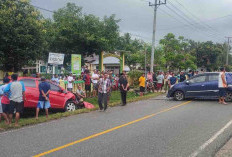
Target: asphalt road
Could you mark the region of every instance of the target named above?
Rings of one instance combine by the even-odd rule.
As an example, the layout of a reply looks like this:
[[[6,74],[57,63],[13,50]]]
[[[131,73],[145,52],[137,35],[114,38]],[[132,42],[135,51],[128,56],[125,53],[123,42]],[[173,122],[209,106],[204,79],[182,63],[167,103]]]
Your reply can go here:
[[[69,117],[33,126],[7,132],[0,133],[0,157],[25,157],[37,155],[46,156],[69,157],[77,156],[78,157],[178,157],[201,156],[207,157],[212,156],[217,152],[232,135],[232,125],[225,125],[232,120],[232,104],[226,105],[221,105],[214,101],[187,101],[179,102],[165,99],[163,95],[156,98],[129,104],[123,107],[121,106],[110,108],[105,112],[100,112],[96,111]],[[226,126],[222,131],[221,129]]]

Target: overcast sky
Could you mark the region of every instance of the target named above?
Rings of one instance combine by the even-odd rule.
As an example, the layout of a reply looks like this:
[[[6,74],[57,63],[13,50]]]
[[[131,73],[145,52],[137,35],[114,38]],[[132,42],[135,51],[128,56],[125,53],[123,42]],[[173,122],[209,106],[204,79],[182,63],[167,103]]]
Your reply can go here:
[[[206,41],[210,40],[221,43],[226,41],[225,36],[232,36],[232,12],[231,8],[232,4],[232,0],[167,0],[166,6],[162,5],[158,8],[157,21],[156,43],[168,33],[171,32],[178,36],[183,36],[186,38],[198,41]],[[134,37],[138,38],[151,43],[152,36],[154,9],[148,5],[148,0],[31,0],[32,4],[39,7],[54,11],[65,6],[69,2],[75,3],[77,5],[83,7],[83,12],[86,14],[93,14],[100,17],[109,16],[112,14],[116,14],[116,18],[121,19],[120,24],[120,32],[124,33],[129,32]],[[52,13],[41,10],[43,15],[48,18],[52,18]],[[154,2],[154,0],[149,1]]]

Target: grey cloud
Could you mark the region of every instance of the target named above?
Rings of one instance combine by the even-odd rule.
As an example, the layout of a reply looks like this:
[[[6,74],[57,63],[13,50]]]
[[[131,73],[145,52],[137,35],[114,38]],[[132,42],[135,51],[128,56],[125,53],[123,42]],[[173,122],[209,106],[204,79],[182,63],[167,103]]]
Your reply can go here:
[[[68,0],[32,0],[32,4],[44,8],[51,10],[56,10],[59,8],[64,7],[67,2],[72,2],[78,5],[83,7],[83,11],[87,14],[93,14],[97,16],[102,17],[106,15],[116,14],[116,17],[122,21],[119,23],[121,32],[129,32],[135,37],[141,38],[147,42],[151,42],[152,36],[153,14],[153,8],[148,6],[147,0]],[[158,40],[168,33],[171,32],[178,36],[181,35],[187,38],[193,39],[198,41],[202,41],[211,40],[215,42],[224,42],[224,36],[227,35],[227,36],[232,35],[232,29],[231,31],[232,21],[232,17],[228,17],[223,19],[219,19],[206,22],[206,23],[218,31],[208,29],[207,32],[203,26],[199,30],[191,27],[198,27],[196,25],[189,27],[183,25],[189,25],[185,21],[177,16],[165,6],[160,6],[157,16],[157,32],[156,39]],[[188,14],[181,5],[185,7],[189,11],[198,17],[203,21],[220,17],[230,14],[232,14],[230,7],[232,6],[232,0],[220,0],[220,4],[217,0],[168,0],[181,10],[182,10],[187,14],[189,18],[194,19],[190,14]],[[42,11],[45,17],[52,17],[51,13],[46,12]],[[170,13],[171,17],[164,12]],[[170,4],[166,4],[171,8]],[[180,29],[175,27],[180,26]],[[177,1],[181,4],[180,6],[177,2]],[[195,21],[189,20],[193,23]],[[178,22],[175,18],[179,19]]]

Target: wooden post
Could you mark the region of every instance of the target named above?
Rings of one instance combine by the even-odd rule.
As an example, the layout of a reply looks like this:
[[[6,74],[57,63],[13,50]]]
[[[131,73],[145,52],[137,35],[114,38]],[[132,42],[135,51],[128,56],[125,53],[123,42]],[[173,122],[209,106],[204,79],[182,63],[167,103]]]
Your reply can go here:
[[[103,70],[103,52],[104,54],[103,50],[101,53],[100,51],[99,60],[99,71],[102,72]]]

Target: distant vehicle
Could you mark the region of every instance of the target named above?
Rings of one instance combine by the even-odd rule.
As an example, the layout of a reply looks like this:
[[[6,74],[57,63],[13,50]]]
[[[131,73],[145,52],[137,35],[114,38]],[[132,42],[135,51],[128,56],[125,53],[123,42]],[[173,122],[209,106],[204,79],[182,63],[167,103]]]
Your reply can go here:
[[[209,72],[211,73],[207,73],[196,75],[185,81],[177,84],[172,87],[168,92],[167,96],[168,98],[173,97],[175,100],[180,101],[181,101],[187,98],[206,99],[218,99],[218,95],[219,90],[218,85],[218,81],[219,73],[217,72]],[[226,73],[226,78],[228,85],[225,101],[232,101],[232,73]]]
[[[72,93],[67,91],[61,87],[57,85],[56,86],[53,82],[47,81],[50,84],[51,88],[49,95],[49,98],[52,110],[53,109],[63,109],[66,111],[73,111],[77,109],[78,107],[78,101],[76,100],[76,96]],[[25,94],[26,100],[24,103],[24,108],[36,108],[39,98],[39,88],[40,78],[26,77],[20,77],[19,76],[18,81],[22,81],[24,84],[26,89]]]

